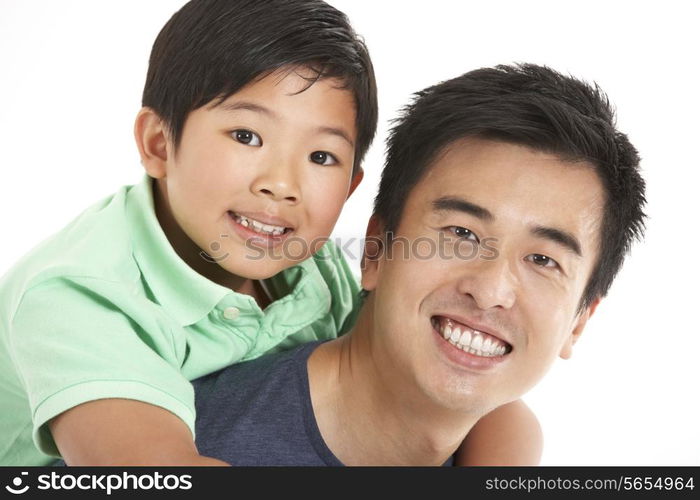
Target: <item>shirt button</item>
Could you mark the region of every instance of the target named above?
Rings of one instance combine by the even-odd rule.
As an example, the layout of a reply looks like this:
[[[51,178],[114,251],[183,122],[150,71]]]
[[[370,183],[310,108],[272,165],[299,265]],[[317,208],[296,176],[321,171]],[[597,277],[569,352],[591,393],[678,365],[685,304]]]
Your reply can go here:
[[[232,320],[234,320],[238,318],[240,314],[240,310],[238,308],[234,307],[228,307],[223,311],[223,315],[225,319]]]

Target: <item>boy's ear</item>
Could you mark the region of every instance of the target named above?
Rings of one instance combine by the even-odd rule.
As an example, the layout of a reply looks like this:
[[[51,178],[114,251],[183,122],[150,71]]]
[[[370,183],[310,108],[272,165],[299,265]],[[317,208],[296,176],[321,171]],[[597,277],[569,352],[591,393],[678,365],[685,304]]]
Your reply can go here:
[[[579,315],[574,325],[574,328],[562,347],[559,356],[563,359],[569,359],[572,354],[573,347],[580,337],[587,322],[594,313],[598,306],[602,298],[598,297],[582,312]]]
[[[364,290],[370,291],[376,288],[377,279],[382,256],[385,249],[385,242],[383,236],[383,225],[380,220],[376,215],[372,215],[369,220],[367,228],[361,264],[361,285]]]
[[[364,169],[360,166],[355,173],[352,178],[347,197],[346,199],[350,199],[349,198],[364,178]]]
[[[153,109],[144,106],[137,115],[134,127],[134,134],[142,163],[149,176],[156,179],[165,178],[167,171],[166,167],[169,153],[168,140],[168,134],[162,120]]]

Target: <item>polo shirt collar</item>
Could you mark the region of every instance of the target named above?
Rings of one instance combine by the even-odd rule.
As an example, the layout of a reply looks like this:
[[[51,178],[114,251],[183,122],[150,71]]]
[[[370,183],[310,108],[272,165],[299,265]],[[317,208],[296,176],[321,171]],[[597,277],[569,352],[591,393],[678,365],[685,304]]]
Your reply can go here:
[[[231,290],[216,283],[199,274],[190,267],[178,256],[164,233],[156,216],[153,194],[153,180],[146,174],[142,182],[132,187],[127,195],[125,211],[131,232],[133,255],[144,277],[156,300],[183,326],[193,324],[208,314]]]

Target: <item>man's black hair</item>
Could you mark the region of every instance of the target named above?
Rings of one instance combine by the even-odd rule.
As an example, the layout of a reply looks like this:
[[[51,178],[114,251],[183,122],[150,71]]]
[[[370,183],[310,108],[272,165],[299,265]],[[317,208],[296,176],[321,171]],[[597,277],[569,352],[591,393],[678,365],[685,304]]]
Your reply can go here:
[[[574,162],[584,161],[593,165],[602,183],[606,196],[601,232],[601,246],[597,261],[581,299],[581,311],[597,298],[605,296],[634,240],[642,237],[644,230],[645,183],[639,172],[639,155],[625,134],[616,131],[615,116],[607,97],[599,87],[559,73],[549,68],[531,64],[520,64],[478,69],[418,92],[396,121],[389,136],[386,162],[373,212],[383,222],[385,231],[390,234],[398,228],[405,202],[411,191],[424,176],[439,153],[456,140],[467,137],[477,137],[521,145],[557,155],[564,160]]]
[[[160,32],[152,48],[142,104],[153,109],[165,122],[176,149],[179,144],[188,113],[216,100],[221,102],[255,79],[284,67],[307,67],[315,72],[317,78],[310,80],[310,85],[318,78],[337,78],[344,82],[343,86],[352,92],[355,98],[357,134],[354,167],[358,168],[374,136],[377,120],[377,93],[373,68],[366,46],[353,30],[344,14],[321,0],[192,0],[175,13]]]

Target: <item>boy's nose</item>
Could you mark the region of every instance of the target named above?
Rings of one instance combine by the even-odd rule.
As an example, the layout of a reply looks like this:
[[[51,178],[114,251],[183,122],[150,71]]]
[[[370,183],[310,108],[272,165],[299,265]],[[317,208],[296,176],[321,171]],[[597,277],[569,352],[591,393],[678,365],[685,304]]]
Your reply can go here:
[[[278,201],[286,201],[291,204],[297,204],[301,197],[297,184],[293,180],[291,175],[280,175],[280,173],[270,172],[268,175],[259,177],[254,183],[253,188],[253,193]]]
[[[259,191],[260,193],[273,199],[277,201],[286,200],[294,204],[298,203],[298,196],[292,194],[288,194],[291,190],[283,186],[276,186],[274,190],[266,188],[261,188]]]

